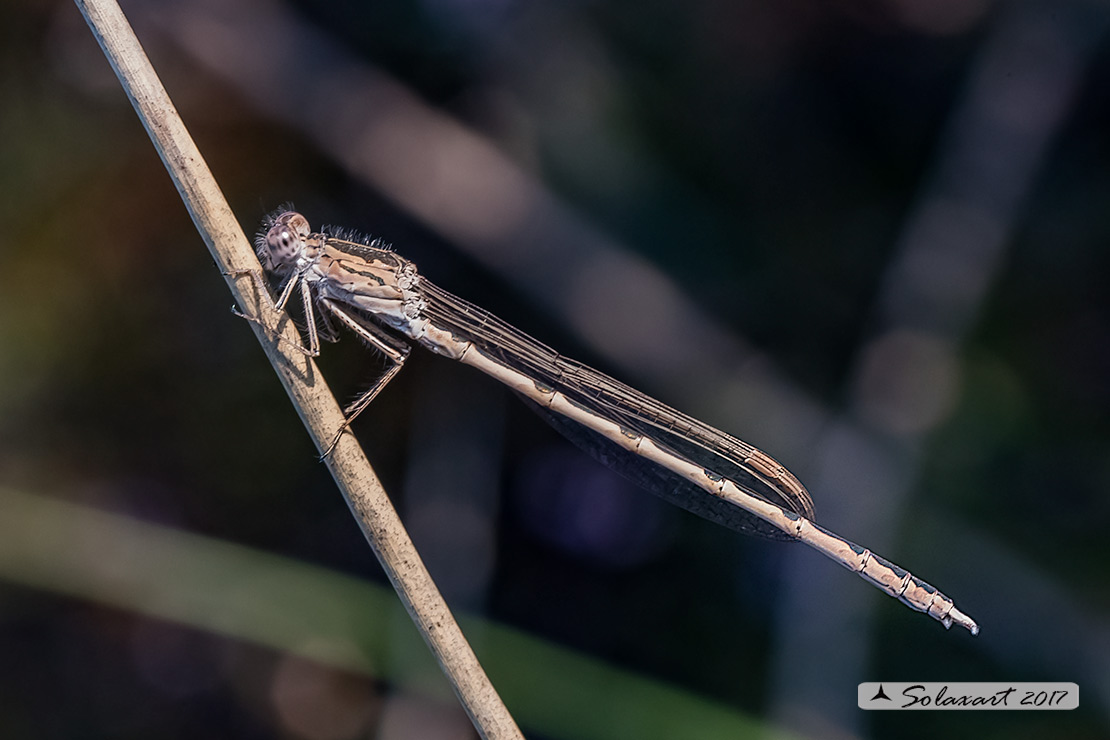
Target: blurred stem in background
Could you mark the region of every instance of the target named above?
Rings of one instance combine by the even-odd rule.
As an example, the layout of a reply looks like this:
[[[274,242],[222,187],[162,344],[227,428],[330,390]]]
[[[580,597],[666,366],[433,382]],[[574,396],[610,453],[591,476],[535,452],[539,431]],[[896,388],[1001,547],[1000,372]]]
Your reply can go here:
[[[331,570],[219,540],[56,499],[0,488],[0,577],[11,582],[154,617],[307,658],[333,668],[372,677],[452,703],[452,692],[413,628],[397,628],[408,621],[392,590]],[[704,697],[618,669],[584,655],[526,635],[515,629],[478,619],[461,618],[465,632],[483,634],[481,660],[523,727],[553,738],[592,740],[670,740],[693,733],[704,740],[787,739],[791,736]],[[513,678],[497,683],[498,675]]]

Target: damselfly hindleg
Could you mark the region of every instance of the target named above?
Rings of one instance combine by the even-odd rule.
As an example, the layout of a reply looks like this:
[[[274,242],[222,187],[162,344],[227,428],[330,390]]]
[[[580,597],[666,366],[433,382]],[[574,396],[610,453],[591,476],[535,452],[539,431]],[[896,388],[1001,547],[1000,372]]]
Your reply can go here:
[[[322,456],[326,458],[334,449],[343,433],[348,430],[354,419],[365,409],[400,370],[410,351],[410,346],[367,321],[359,321],[328,299],[322,299],[320,303],[341,322],[358,335],[371,346],[381,352],[391,364],[372,386],[358,398],[344,409],[345,421]]]

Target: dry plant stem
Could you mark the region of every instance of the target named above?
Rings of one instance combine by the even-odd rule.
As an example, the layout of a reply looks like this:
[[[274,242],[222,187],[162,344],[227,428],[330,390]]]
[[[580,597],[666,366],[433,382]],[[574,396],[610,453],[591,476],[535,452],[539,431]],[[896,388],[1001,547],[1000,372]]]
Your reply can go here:
[[[435,655],[482,738],[520,738],[521,733],[492,686],[422,562],[391,503],[354,437],[345,433],[325,462],[406,608]],[[259,267],[255,254],[115,0],[75,0],[109,60],[180,193],[196,225],[223,274]],[[249,280],[228,280],[236,304],[260,321],[250,323],[318,448],[322,450],[344,422],[342,412],[311,359],[290,348],[298,342],[294,326],[268,307]]]

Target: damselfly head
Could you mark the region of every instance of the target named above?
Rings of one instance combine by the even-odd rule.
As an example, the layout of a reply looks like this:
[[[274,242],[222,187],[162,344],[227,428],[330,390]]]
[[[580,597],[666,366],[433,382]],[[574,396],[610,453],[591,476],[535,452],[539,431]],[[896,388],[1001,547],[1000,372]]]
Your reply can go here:
[[[306,248],[306,241],[311,232],[307,219],[299,213],[292,211],[287,211],[274,218],[264,237],[259,243],[259,256],[266,270],[281,272],[296,264]]]

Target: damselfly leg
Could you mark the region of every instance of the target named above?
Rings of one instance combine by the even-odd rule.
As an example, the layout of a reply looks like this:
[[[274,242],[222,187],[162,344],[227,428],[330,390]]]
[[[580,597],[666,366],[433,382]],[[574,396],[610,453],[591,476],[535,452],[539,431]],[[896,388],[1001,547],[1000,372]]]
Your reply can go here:
[[[377,395],[399,372],[410,351],[410,346],[402,341],[391,336],[368,321],[360,321],[327,299],[321,299],[320,303],[341,322],[362,338],[365,342],[382,353],[390,361],[390,365],[368,390],[344,409],[345,422],[340,428],[321,458],[326,458],[334,449],[343,433],[347,431],[355,418],[368,407]]]
[[[306,356],[316,357],[320,355],[319,336],[315,319],[315,312],[312,307],[313,301],[309,285],[295,274],[289,279],[276,302],[273,298],[268,284],[259,270],[243,269],[228,272],[224,274],[235,278],[247,276],[251,278],[258,292],[272,310],[279,313],[284,312],[293,291],[300,284],[309,340],[308,348],[302,343],[289,342],[279,335],[277,340],[289,345]],[[231,309],[234,315],[264,327],[260,320],[241,311],[234,304]],[[331,341],[337,341],[338,337],[329,323],[325,338]]]
[[[271,308],[280,313],[284,310],[297,284],[300,285],[309,344],[306,348],[303,343],[291,343],[279,338],[307,356],[316,357],[320,354],[320,336],[331,342],[338,341],[338,334],[328,315],[332,315],[365,341],[369,345],[383,354],[389,362],[389,366],[373,385],[344,409],[345,420],[321,456],[323,460],[333,452],[344,432],[348,431],[353,420],[366,409],[378,394],[399,372],[410,351],[409,345],[387,333],[368,321],[359,320],[327,298],[319,298],[319,302],[327,311],[316,311],[313,305],[317,302],[313,297],[309,283],[295,273],[285,285],[278,300],[274,301],[262,272],[247,269],[227,273],[234,277],[249,276]],[[232,313],[253,323],[261,323],[258,319],[241,312],[233,306]],[[322,323],[323,331],[318,328]]]

